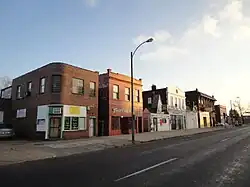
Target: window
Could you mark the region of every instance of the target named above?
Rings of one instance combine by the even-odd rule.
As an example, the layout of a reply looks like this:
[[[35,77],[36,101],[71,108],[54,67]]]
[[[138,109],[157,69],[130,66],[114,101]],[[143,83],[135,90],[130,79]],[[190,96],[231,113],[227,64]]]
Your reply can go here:
[[[178,107],[177,100],[176,96],[175,99],[175,107]]]
[[[77,117],[72,117],[71,120],[71,124],[72,130],[78,130],[79,126],[79,118]]]
[[[171,106],[174,106],[174,103],[173,96],[170,97],[170,102]]]
[[[179,102],[178,108],[181,109],[182,105],[180,97],[178,100]]]
[[[185,101],[186,100],[182,99],[182,109],[185,109]]]
[[[118,117],[112,116],[111,126],[112,130],[120,130],[120,117]]]
[[[148,99],[148,104],[152,104],[152,98],[150,96]]]
[[[21,86],[19,86],[21,85],[17,86],[17,99],[20,99],[21,97]]]
[[[90,92],[89,96],[94,97],[96,96],[96,83],[94,82],[90,82]]]
[[[61,91],[61,75],[52,75],[52,93],[60,93]]]
[[[163,118],[162,121],[162,123],[167,123],[167,122],[166,118]]]
[[[45,92],[45,78],[41,78],[40,81],[40,91],[38,92],[43,93]]]
[[[130,101],[130,88],[125,88],[125,99],[126,101]]]
[[[136,99],[135,100],[136,102],[140,102],[140,91],[139,90],[135,90],[136,94]]]
[[[79,130],[85,130],[87,129],[86,122],[85,118],[83,117],[65,117],[64,124],[64,130],[66,131],[70,131],[70,130],[74,131]]]
[[[113,99],[119,99],[119,86],[117,85],[113,85]]]
[[[27,91],[30,92],[31,92],[32,88],[32,82],[28,82],[27,87]]]
[[[80,94],[83,95],[84,93],[84,81],[82,79],[78,79],[74,78],[72,80],[72,93],[76,94]]]

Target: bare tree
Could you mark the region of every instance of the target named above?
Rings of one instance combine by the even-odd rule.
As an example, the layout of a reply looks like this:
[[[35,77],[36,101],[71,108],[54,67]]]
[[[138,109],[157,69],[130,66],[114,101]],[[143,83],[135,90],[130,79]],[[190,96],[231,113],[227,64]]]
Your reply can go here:
[[[234,103],[234,107],[237,108],[242,119],[243,122],[243,113],[244,109],[241,104],[240,97],[237,97]]]
[[[12,83],[12,79],[11,78],[7,76],[2,76],[4,77],[0,77],[0,89],[2,89],[7,87],[11,85]]]

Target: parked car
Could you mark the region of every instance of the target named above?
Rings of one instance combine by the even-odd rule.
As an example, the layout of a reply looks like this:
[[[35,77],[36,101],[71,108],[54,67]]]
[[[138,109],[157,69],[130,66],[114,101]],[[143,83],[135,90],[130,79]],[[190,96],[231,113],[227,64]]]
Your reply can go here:
[[[14,132],[13,128],[11,124],[6,124],[2,123],[1,125],[0,123],[0,138],[12,138],[14,136]]]

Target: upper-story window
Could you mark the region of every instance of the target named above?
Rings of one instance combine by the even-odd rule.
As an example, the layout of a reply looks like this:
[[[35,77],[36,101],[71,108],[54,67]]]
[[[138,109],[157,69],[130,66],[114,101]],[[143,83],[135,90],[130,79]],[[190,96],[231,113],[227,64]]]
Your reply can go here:
[[[177,109],[178,106],[178,102],[177,104],[178,100],[176,96],[175,98],[175,106]]]
[[[178,98],[178,104],[179,102],[178,108],[181,109],[182,107],[181,98]]]
[[[135,100],[136,102],[140,102],[140,91],[139,90],[135,90],[136,94],[135,92],[136,96],[135,94],[136,97]]]
[[[113,85],[113,99],[119,99],[119,86],[117,85]]]
[[[61,75],[52,75],[52,93],[57,93],[61,92]]]
[[[27,91],[30,92],[32,91],[32,82],[28,82],[27,85]]]
[[[174,100],[172,95],[170,98],[170,106],[174,106]]]
[[[148,99],[148,104],[152,104],[152,98],[150,96]]]
[[[40,79],[40,84],[39,91],[40,93],[44,93],[45,91],[45,85],[46,79],[44,77]]]
[[[182,108],[184,111],[185,107],[185,101],[186,100],[182,99]]]
[[[94,82],[90,82],[90,91],[89,96],[94,97],[96,96],[96,83]]]
[[[125,88],[125,99],[126,101],[130,101],[130,88]]]
[[[72,78],[72,93],[77,94],[83,95],[84,93],[84,81],[82,79]]]
[[[8,88],[2,89],[1,92],[1,98],[7,99],[11,99],[12,87],[10,87]]]
[[[17,87],[17,95],[16,93],[17,99],[19,99],[21,98],[21,85],[20,85],[18,86]]]

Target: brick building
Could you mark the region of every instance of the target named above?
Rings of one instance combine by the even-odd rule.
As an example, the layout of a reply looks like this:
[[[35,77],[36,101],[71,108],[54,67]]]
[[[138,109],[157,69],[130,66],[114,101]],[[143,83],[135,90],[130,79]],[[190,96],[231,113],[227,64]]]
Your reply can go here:
[[[93,136],[97,135],[98,108],[98,79],[99,73],[73,66],[68,64],[53,62],[16,78],[13,80],[12,89],[12,122],[17,136],[31,138],[39,138],[46,139],[63,138],[67,139]]]
[[[218,123],[225,123],[226,121],[227,114],[226,107],[227,106],[219,105],[215,105],[215,109],[216,121]]]
[[[12,87],[10,86],[1,90],[0,99],[0,123],[11,124],[12,124],[12,108],[11,91]]]
[[[128,76],[112,72],[109,68],[106,73],[100,75],[99,78],[99,135],[112,135],[127,134],[131,132],[132,125],[131,110],[131,78]],[[136,119],[135,128],[136,132],[143,132],[143,128],[142,115],[143,111],[142,98],[142,80],[134,79],[134,108]]]
[[[197,111],[198,115],[198,127],[201,128],[207,127],[211,127],[215,126],[216,123],[215,110],[214,104],[216,100],[214,97],[201,92],[196,89],[197,90],[189,91],[185,92],[186,100],[186,105],[190,110],[194,110]]]

